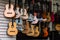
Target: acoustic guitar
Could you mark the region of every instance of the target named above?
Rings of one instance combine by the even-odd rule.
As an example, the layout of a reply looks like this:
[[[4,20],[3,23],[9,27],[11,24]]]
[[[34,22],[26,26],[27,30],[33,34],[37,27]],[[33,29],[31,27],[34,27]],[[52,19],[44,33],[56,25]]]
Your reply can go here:
[[[29,33],[29,22],[26,21],[26,27],[23,28],[25,29],[21,32],[26,34]]]
[[[33,36],[34,34],[34,25],[31,25],[31,28],[29,28],[29,33],[25,34],[28,36]]]
[[[38,37],[40,34],[39,29],[40,28],[36,26],[35,30],[34,28],[34,33],[33,37]]]
[[[47,22],[50,22],[51,20],[50,13],[48,12],[47,18]]]
[[[31,23],[33,24],[37,24],[38,23],[37,14],[38,13],[34,12],[34,16],[33,20],[35,20]]]
[[[43,33],[44,31],[43,37],[47,37],[48,35],[48,28],[46,27],[47,28],[43,28]]]
[[[7,4],[6,4],[5,8],[6,6],[6,8],[4,12],[4,16],[10,18],[14,17],[15,15],[14,9],[12,8],[14,8],[13,4],[9,4],[11,3]],[[10,3],[10,0],[9,1]]]
[[[60,24],[56,24],[55,29],[57,30],[55,31],[60,31]]]
[[[16,27],[16,22],[11,23],[13,22],[9,22],[9,26],[8,31],[7,30],[8,35],[12,36],[16,36],[18,32],[17,28]],[[12,24],[13,24],[13,25],[12,26]]]
[[[23,4],[23,8],[21,8],[21,18],[25,20],[26,19],[28,19],[28,14],[26,8],[24,8],[24,6],[25,0],[22,0]]]

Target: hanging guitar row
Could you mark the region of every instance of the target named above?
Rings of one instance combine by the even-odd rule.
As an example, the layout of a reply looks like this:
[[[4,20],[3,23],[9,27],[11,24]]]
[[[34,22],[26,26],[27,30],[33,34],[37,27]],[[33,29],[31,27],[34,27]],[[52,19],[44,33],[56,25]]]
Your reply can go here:
[[[42,34],[43,37],[47,37],[50,34],[48,33],[48,26],[50,21],[52,21],[53,22],[54,20],[51,19],[53,18],[53,15],[51,16],[51,1],[50,0],[48,1],[48,0],[41,0],[42,1],[35,4],[33,0],[33,3],[31,5],[33,9],[32,11],[29,11],[29,7],[27,7],[25,8],[24,4],[25,5],[25,2],[26,0],[22,0],[23,6],[22,8],[20,8],[17,0],[15,0],[15,6],[13,6],[13,4],[11,3],[11,0],[9,0],[9,4],[6,4],[6,6],[5,6],[6,8],[4,12],[4,15],[7,18],[10,19],[10,22],[9,22],[9,27],[8,27],[7,33],[8,35],[13,36],[17,35],[18,34],[18,30],[27,35],[27,36],[33,36],[33,37],[37,37]],[[39,5],[39,8],[37,10],[35,6],[38,6],[36,4],[38,4]],[[29,11],[29,12],[28,11]],[[33,12],[32,12],[33,11]]]

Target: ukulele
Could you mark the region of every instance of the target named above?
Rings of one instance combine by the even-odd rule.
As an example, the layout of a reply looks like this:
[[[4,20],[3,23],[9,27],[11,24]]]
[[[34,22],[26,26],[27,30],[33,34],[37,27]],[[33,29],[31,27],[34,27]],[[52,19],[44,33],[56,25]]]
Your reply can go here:
[[[10,4],[10,1],[12,0],[9,0],[9,4],[6,4],[5,8],[6,6],[6,8],[4,12],[4,16],[10,18],[14,17],[15,15],[14,9],[12,8],[14,8],[13,4]]]
[[[60,31],[60,24],[56,24],[55,29],[58,31]]]
[[[33,37],[38,37],[40,35],[39,28],[37,27],[34,29],[34,33]]]
[[[36,16],[38,15],[36,14],[38,13],[34,12],[34,16],[33,20],[35,20],[31,23],[33,24],[37,24],[38,22],[38,20]]]
[[[43,37],[47,37],[48,35],[48,29],[49,28],[45,27],[45,21],[44,23],[42,31],[43,29]]]
[[[51,20],[50,13],[48,12],[47,18],[47,22],[50,22]]]
[[[16,6],[15,10],[16,16],[15,18],[19,18],[20,16],[19,8],[18,3],[18,1],[15,0],[15,8]],[[17,2],[17,6],[16,3],[16,1]]]
[[[28,16],[26,8],[24,8],[24,6],[25,0],[21,0],[23,1],[23,8],[21,8],[21,18],[25,20],[26,19],[28,19]]]
[[[21,32],[26,34],[29,33],[29,22],[26,21],[26,27],[23,28],[25,29]]]
[[[23,22],[21,18],[17,19],[14,21],[16,22],[18,27],[16,28],[20,31],[23,31],[24,29]]]
[[[8,35],[12,36],[16,36],[18,32],[18,31],[16,27],[16,23],[15,21],[14,23],[12,18],[12,22],[9,22],[9,26],[8,31],[7,30]]]
[[[29,27],[29,33],[25,34],[28,36],[33,36],[34,34],[34,26],[32,24],[30,29]]]

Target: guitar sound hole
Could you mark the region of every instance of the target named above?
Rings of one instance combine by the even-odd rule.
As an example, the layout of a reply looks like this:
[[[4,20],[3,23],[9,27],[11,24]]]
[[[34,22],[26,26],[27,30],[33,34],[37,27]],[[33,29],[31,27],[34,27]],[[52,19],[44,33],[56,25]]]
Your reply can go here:
[[[11,13],[6,13],[9,14],[13,14]]]
[[[16,32],[14,31],[9,31],[12,32]]]

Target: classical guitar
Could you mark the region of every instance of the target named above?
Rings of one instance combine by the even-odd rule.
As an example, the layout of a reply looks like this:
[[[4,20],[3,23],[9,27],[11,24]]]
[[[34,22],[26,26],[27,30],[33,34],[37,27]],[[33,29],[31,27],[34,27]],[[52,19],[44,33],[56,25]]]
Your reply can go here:
[[[43,37],[47,37],[48,35],[48,27],[46,27],[45,21],[43,27],[42,25],[43,29],[42,28],[43,32]]]
[[[14,18],[19,18],[20,16],[20,14],[19,9],[20,9],[18,5],[18,1],[15,0],[15,4],[16,8],[15,9],[16,17]],[[17,6],[16,4],[17,1]]]
[[[34,33],[33,37],[38,37],[40,34],[39,27],[36,26],[35,30],[34,28]]]
[[[16,36],[18,32],[17,28],[16,27],[16,22],[9,22],[9,26],[8,31],[7,30],[8,35],[12,36]]]
[[[17,24],[17,29],[21,31],[25,30],[24,29],[23,22],[21,18],[17,19],[15,21]]]
[[[27,21],[33,21],[33,15],[31,14],[30,13]]]
[[[24,19],[28,19],[28,14],[26,8],[24,8],[24,6],[25,0],[21,0],[23,1],[23,8],[21,8],[21,18]]]
[[[34,25],[31,25],[30,29],[29,27],[29,33],[25,34],[28,36],[33,36],[34,34]]]
[[[60,31],[60,24],[56,24],[55,29],[58,31]]]
[[[25,29],[21,32],[26,34],[29,33],[29,22],[26,21],[26,27],[23,28]]]
[[[33,20],[35,20],[31,23],[33,24],[37,24],[38,23],[37,14],[38,13],[34,12],[34,16]]]
[[[4,16],[10,18],[14,17],[15,15],[14,9],[12,8],[14,8],[13,4],[10,3],[11,0],[9,0],[9,4],[6,4],[5,8],[6,6],[6,8],[4,12]]]

